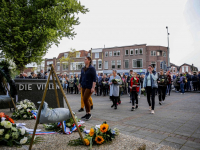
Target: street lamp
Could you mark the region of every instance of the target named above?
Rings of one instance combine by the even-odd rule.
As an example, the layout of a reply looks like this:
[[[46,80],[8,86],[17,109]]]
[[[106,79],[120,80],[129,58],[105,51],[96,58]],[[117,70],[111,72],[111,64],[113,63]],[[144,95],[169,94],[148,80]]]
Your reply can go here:
[[[167,32],[168,44],[168,50],[167,54],[168,62],[167,67],[168,65],[168,69],[169,71],[170,64],[169,51],[169,35],[170,35],[168,31],[168,26],[166,26]]]

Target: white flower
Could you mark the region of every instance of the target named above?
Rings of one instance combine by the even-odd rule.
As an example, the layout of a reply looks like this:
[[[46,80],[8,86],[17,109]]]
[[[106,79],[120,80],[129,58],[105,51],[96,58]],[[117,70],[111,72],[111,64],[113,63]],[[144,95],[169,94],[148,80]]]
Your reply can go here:
[[[13,127],[12,126],[11,130],[17,132],[17,128]]]
[[[28,109],[27,108],[27,112],[30,112],[32,110]]]
[[[29,105],[31,105],[31,102],[26,103]]]
[[[12,136],[14,139],[18,139],[19,135],[19,133],[18,132],[14,132],[13,131]]]
[[[28,138],[26,137],[24,137],[24,138],[20,140],[20,144],[25,144],[26,143]]]
[[[4,129],[0,129],[0,135],[3,135],[4,131]]]
[[[25,110],[27,107],[27,105],[22,106],[24,107]]]
[[[6,119],[7,118],[3,117],[2,116],[1,121],[5,121]]]
[[[10,137],[9,133],[8,135],[7,133],[5,136],[5,139],[9,139]]]
[[[27,115],[24,115],[23,118],[27,118]]]
[[[4,127],[8,129],[12,127],[12,123],[10,121],[6,121],[6,124],[5,122]]]
[[[24,112],[24,110],[21,110],[20,113],[23,114]]]
[[[2,121],[1,124],[1,126],[5,126],[4,125],[6,122],[7,121]]]
[[[25,133],[25,129],[21,128],[23,129],[20,129],[21,133],[21,135],[24,135]]]
[[[20,101],[20,104],[23,105],[23,103],[24,102]]]
[[[26,103],[28,101],[26,99],[22,102]]]

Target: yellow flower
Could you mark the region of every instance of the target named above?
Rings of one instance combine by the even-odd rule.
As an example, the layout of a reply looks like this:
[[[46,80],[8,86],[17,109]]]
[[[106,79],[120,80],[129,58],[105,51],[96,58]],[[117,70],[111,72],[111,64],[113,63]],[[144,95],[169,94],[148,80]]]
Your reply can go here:
[[[85,145],[87,145],[87,147],[90,143],[88,139],[84,139]]]
[[[100,131],[103,133],[107,132],[109,125],[104,123],[100,126]]]
[[[104,140],[102,136],[97,136],[95,139],[95,140],[97,144],[101,144],[105,141]]]
[[[91,128],[89,134],[91,137],[94,135],[94,130],[95,129]]]

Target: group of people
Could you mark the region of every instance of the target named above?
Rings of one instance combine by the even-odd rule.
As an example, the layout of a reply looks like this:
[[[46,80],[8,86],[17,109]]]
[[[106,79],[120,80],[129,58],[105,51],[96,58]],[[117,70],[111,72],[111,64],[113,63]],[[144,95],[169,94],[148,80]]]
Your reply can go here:
[[[153,65],[149,65],[146,73],[142,75],[136,73],[131,70],[128,76],[123,73],[123,75],[117,74],[117,70],[113,70],[111,74],[107,76],[106,74],[102,75],[99,72],[97,76],[95,68],[91,64],[92,60],[91,57],[87,56],[84,61],[85,65],[81,70],[81,75],[76,74],[75,76],[71,75],[69,78],[65,75],[59,74],[58,77],[62,83],[63,89],[65,89],[66,93],[79,94],[79,90],[81,93],[81,107],[79,111],[80,112],[84,111],[85,106],[86,114],[81,118],[88,120],[92,117],[90,110],[93,109],[93,103],[91,95],[94,93],[98,96],[105,96],[109,95],[110,99],[112,102],[111,108],[117,109],[118,105],[122,103],[120,97],[123,94],[129,94],[130,98],[130,103],[132,103],[131,112],[139,108],[138,104],[138,100],[142,93],[147,95],[147,100],[149,107],[150,113],[154,114],[155,106],[155,96],[158,94],[159,104],[162,105],[167,95],[170,96],[171,89],[174,88],[177,92],[181,92],[181,94],[185,94],[185,91],[195,91],[200,90],[200,72],[191,75],[187,72],[182,74],[171,75],[170,71],[164,72],[162,69],[158,74],[154,69]],[[29,78],[48,79],[47,72],[43,73],[42,69],[41,71],[37,76],[33,73],[31,73],[31,76],[27,77],[26,74],[20,74],[19,78]]]
[[[16,78],[27,79],[47,79],[48,77],[48,73],[43,71],[42,69],[38,74],[37,74],[33,72],[32,71],[29,77],[26,73],[20,73],[20,75],[16,76]]]

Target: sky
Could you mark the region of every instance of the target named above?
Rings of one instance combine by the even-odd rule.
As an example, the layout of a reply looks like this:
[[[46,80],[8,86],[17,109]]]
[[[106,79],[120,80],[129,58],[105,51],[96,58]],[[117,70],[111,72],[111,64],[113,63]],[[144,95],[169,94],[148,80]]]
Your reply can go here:
[[[79,50],[88,50],[92,48],[99,48],[119,46],[139,44],[156,45],[167,46],[167,33],[166,26],[168,26],[168,30],[170,34],[169,38],[170,56],[170,62],[179,65],[184,63],[193,64],[200,70],[200,0],[129,0],[80,0],[81,4],[90,10],[87,14],[78,14],[80,25],[74,27],[77,34],[74,39],[62,38],[58,47],[54,45],[50,48],[44,58],[50,58],[57,57],[59,53],[69,51],[71,47]]]

